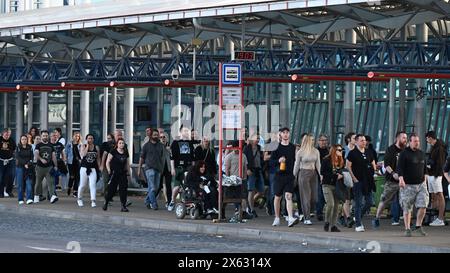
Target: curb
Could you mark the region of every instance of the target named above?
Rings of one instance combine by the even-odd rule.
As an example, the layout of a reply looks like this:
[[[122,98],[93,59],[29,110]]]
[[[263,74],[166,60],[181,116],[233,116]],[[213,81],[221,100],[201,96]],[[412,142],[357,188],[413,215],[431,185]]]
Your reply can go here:
[[[36,208],[29,208],[11,207],[0,204],[0,212],[8,212],[29,215],[57,218],[68,220],[79,220],[97,223],[110,224],[117,224],[140,228],[148,228],[174,231],[199,233],[211,235],[226,235],[241,238],[250,239],[279,240],[288,241],[306,246],[310,244],[326,247],[332,249],[353,249],[361,252],[372,253],[386,252],[384,253],[398,252],[402,253],[406,252],[411,253],[450,253],[450,248],[427,246],[412,244],[402,244],[378,241],[343,238],[292,232],[268,230],[264,229],[248,228],[223,226],[219,224],[213,224],[193,223],[187,222],[180,225],[180,222],[167,220],[148,219],[128,217],[113,215],[87,214],[77,212],[53,210]]]

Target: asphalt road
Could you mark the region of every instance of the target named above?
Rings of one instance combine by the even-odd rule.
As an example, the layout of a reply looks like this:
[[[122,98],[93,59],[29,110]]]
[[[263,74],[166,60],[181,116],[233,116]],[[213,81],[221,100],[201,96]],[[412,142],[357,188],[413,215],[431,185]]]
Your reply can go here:
[[[192,233],[186,233],[170,231],[135,228],[128,226],[85,222],[46,217],[25,215],[0,212],[0,253],[21,252],[62,253],[77,252],[88,253],[97,252],[104,253],[119,252],[174,253],[233,253],[237,252],[248,253],[278,253],[282,252],[297,253],[305,253],[318,252],[322,253],[351,252],[351,250],[335,249],[330,249],[322,247],[281,241],[268,241],[238,238],[227,236],[215,236]]]

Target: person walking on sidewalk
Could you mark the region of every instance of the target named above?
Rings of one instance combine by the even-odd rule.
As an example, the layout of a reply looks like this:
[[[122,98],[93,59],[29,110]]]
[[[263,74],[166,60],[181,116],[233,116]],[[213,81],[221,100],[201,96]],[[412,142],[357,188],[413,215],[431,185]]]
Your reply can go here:
[[[365,230],[362,221],[363,212],[368,211],[372,203],[372,196],[370,186],[373,179],[373,172],[376,168],[375,161],[372,153],[366,150],[366,140],[364,134],[359,134],[355,137],[357,144],[356,148],[349,152],[347,159],[347,167],[355,185],[352,187],[355,204],[355,218],[356,226],[355,231],[360,232],[364,232]],[[364,203],[362,202],[364,197]]]
[[[406,146],[407,142],[407,136],[405,132],[401,131],[396,134],[396,142],[387,149],[384,159],[384,165],[386,170],[385,179],[384,189],[380,199],[375,218],[372,222],[373,228],[378,228],[380,224],[379,220],[382,212],[386,205],[387,205],[394,200],[399,191],[399,177],[397,172],[396,174],[398,159],[400,152],[404,150]],[[398,216],[394,216],[396,223],[398,223]],[[396,205],[393,202],[392,205]]]
[[[295,181],[298,181],[300,195],[301,205],[304,216],[304,224],[311,225],[310,214],[312,207],[316,204],[318,184],[317,173],[320,173],[321,164],[320,163],[320,153],[314,146],[314,137],[312,134],[308,134],[303,137],[300,150],[296,153],[294,171]],[[321,176],[319,180],[322,180]]]
[[[168,144],[168,136],[166,132],[158,130],[160,136],[160,140],[164,147],[165,147],[164,152],[164,166],[163,171],[160,178],[160,184],[156,194],[157,197],[162,189],[163,190],[163,194],[166,202],[165,207],[167,208],[171,201],[172,196],[172,192],[171,181],[172,180],[171,169],[170,157],[171,157],[170,147]]]
[[[437,139],[436,133],[433,131],[429,131],[426,135],[426,139],[427,143],[431,145],[431,149],[429,157],[427,161],[427,171],[428,189],[431,194],[431,200],[432,208],[437,209],[439,212],[438,217],[429,226],[445,226],[444,220],[445,208],[445,201],[443,193],[443,188],[442,181],[444,165],[446,160],[446,150],[444,145],[441,140]]]
[[[429,201],[429,195],[426,184],[425,174],[426,168],[425,157],[425,153],[420,150],[420,140],[418,134],[412,133],[409,137],[409,147],[400,153],[397,168],[397,172],[399,176],[400,196],[400,200],[403,211],[405,230],[405,237],[412,237],[411,225],[412,211],[414,205],[417,209],[416,225],[415,229],[418,234],[422,236],[426,236],[426,234],[422,228],[422,224]]]
[[[294,217],[294,213],[292,197],[294,186],[294,169],[296,146],[290,142],[290,132],[289,128],[285,127],[279,130],[281,138],[281,142],[278,146],[276,150],[271,153],[269,164],[276,167],[275,179],[273,187],[275,196],[274,201],[275,218],[272,226],[280,226],[280,215],[281,199],[284,192],[288,215],[288,227],[292,227],[298,223],[299,219]]]
[[[2,133],[0,137],[0,198],[7,197],[14,197],[13,192],[12,194],[14,175],[14,154],[16,147],[15,141],[11,138],[11,131],[9,128],[5,128]]]
[[[326,204],[325,215],[325,221],[324,230],[334,232],[340,232],[336,225],[338,216],[339,201],[337,197],[336,191],[337,183],[343,183],[343,170],[345,166],[345,160],[343,156],[343,149],[341,145],[333,145],[330,151],[330,154],[323,159],[321,166],[321,175],[323,176],[323,180],[321,184],[323,191]]]
[[[103,189],[103,196],[105,196],[106,198],[107,193],[109,178],[108,171],[107,173],[106,163],[107,157],[110,151],[114,150],[114,135],[110,133],[110,134],[107,135],[107,141],[102,143],[100,147],[100,154],[102,158],[100,169],[102,175]]]
[[[157,210],[158,206],[156,196],[156,191],[158,190],[160,181],[160,176],[164,168],[165,157],[164,156],[164,151],[165,147],[159,140],[159,134],[156,129],[152,129],[152,136],[150,140],[143,146],[137,172],[138,177],[140,176],[142,165],[145,161],[145,175],[148,185],[148,189],[147,196],[145,200],[145,204],[147,208]]]
[[[32,179],[33,173],[33,153],[31,145],[28,144],[28,140],[26,135],[22,135],[18,144],[16,152],[16,179],[18,195],[18,199],[19,205],[24,204],[23,193],[23,186],[25,180],[26,198],[26,204],[28,205],[33,203]]]
[[[251,215],[256,218],[257,216],[256,212],[254,208],[254,200],[256,195],[263,195],[264,191],[264,179],[262,171],[263,163],[263,154],[261,150],[261,146],[258,144],[260,140],[259,136],[257,134],[253,134],[249,139],[249,144],[245,146],[243,152],[246,156],[248,161],[247,171],[248,179],[248,208],[247,213]]]
[[[82,196],[83,196],[83,190],[89,181],[90,194],[91,200],[91,207],[96,207],[96,191],[97,173],[98,167],[100,164],[100,154],[99,149],[94,143],[94,136],[91,134],[87,134],[86,139],[87,143],[86,143],[81,146],[80,153],[81,159],[82,157],[80,172],[80,184],[78,190],[78,198],[77,202],[79,207],[84,207]]]
[[[108,183],[108,187],[107,194],[105,197],[105,202],[103,206],[103,210],[107,210],[109,203],[117,191],[117,187],[119,187],[119,193],[121,204],[121,212],[128,212],[127,203],[127,192],[128,184],[127,175],[132,173],[131,172],[128,152],[125,148],[125,143],[123,139],[119,138],[117,142],[116,147],[109,153],[107,158],[106,165],[107,171],[110,177],[110,181]]]
[[[46,178],[47,190],[47,195],[51,195],[50,202],[54,203],[59,200],[56,195],[55,188],[55,184],[54,178],[51,174],[52,168],[55,172],[57,169],[57,162],[54,147],[49,141],[49,132],[44,129],[41,133],[41,143],[37,144],[34,153],[36,160],[37,158],[36,175],[36,181],[35,190],[34,203],[39,203],[40,199],[39,198],[43,191],[43,179]]]
[[[171,145],[171,157],[172,191],[172,197],[168,207],[168,211],[173,211],[175,204],[175,199],[178,194],[184,179],[184,175],[195,162],[194,151],[194,141],[191,140],[191,134],[190,129],[186,126],[181,126],[180,131],[180,139],[173,141]]]
[[[321,165],[324,158],[329,155],[330,150],[328,142],[328,136],[325,134],[320,134],[318,140],[318,144],[317,148],[320,154],[320,159]],[[318,194],[316,206],[316,213],[318,221],[322,221],[323,219],[323,209],[325,205],[324,193],[323,192],[322,184],[318,180]],[[317,176],[318,178],[321,176]]]
[[[70,196],[73,189],[73,197],[78,197],[78,192],[77,192],[79,184],[80,177],[80,173],[81,155],[80,157],[81,139],[80,132],[76,131],[73,134],[72,140],[67,144],[65,148],[65,152],[67,156],[67,161],[69,173],[69,180],[68,184],[67,195]]]
[[[54,147],[57,163],[57,170],[55,171],[51,171],[52,176],[54,177],[55,183],[55,188],[64,189],[64,185],[59,186],[59,181],[61,176],[64,180],[67,173],[67,167],[65,163],[66,161],[66,157],[64,149],[64,145],[58,140],[58,131],[55,130],[51,135],[51,143]]]

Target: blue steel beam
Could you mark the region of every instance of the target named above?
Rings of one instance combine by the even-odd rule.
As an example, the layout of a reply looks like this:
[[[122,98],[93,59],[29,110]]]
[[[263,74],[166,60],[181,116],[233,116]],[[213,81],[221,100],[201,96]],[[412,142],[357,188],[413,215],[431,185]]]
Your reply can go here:
[[[268,50],[257,50],[255,62],[244,62],[243,67],[244,73],[249,76],[260,77],[272,76],[277,77],[295,74],[304,75],[341,75],[356,76],[367,75],[368,71],[380,72],[413,73],[450,73],[450,41],[435,43],[399,42],[385,42],[374,45],[347,47],[317,45],[298,47],[291,51]],[[176,58],[131,58],[127,57],[117,60],[89,60],[77,59],[70,63],[44,63],[40,62],[28,63],[24,66],[0,66],[0,86],[13,86],[18,83],[52,84],[62,81],[105,82],[113,80],[120,81],[160,81],[169,77],[172,70],[177,67],[180,72],[180,78],[190,78],[193,70],[193,56],[189,54],[183,54]],[[196,58],[196,79],[201,80],[212,80],[217,79],[219,62],[230,62],[230,56],[220,55],[210,55],[198,54]]]

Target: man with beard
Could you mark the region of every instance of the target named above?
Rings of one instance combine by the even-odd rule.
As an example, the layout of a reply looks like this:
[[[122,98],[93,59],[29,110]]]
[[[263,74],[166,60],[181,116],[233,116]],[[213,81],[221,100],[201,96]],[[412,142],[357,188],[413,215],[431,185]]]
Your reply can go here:
[[[378,206],[376,216],[374,220],[373,218],[372,224],[374,228],[378,228],[380,224],[379,220],[382,212],[386,205],[393,201],[394,197],[398,194],[399,190],[399,175],[395,172],[397,168],[397,163],[400,152],[403,151],[406,146],[407,142],[407,136],[405,132],[401,131],[396,134],[396,142],[387,149],[384,160],[385,169],[386,169],[384,190],[381,196],[380,202]],[[393,223],[398,223],[396,218]]]
[[[55,183],[54,178],[50,175],[51,170],[57,171],[57,163],[55,151],[54,147],[49,141],[49,135],[48,131],[44,130],[41,133],[41,138],[42,142],[37,145],[34,152],[35,158],[37,159],[36,174],[36,179],[35,192],[34,203],[38,203],[40,201],[39,197],[43,191],[43,180],[45,177],[47,185],[48,195],[51,195],[50,202],[54,203],[59,200],[56,195],[55,188]]]

